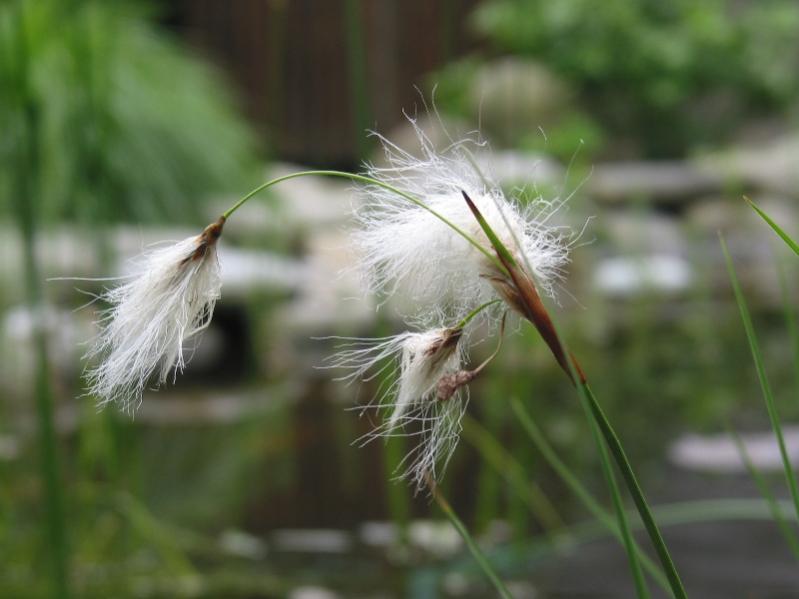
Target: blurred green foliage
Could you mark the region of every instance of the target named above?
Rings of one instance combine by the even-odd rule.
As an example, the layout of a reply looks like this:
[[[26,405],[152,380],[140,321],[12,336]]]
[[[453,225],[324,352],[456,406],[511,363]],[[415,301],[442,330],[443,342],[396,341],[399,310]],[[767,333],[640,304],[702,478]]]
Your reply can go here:
[[[23,199],[10,197],[10,170],[21,163],[20,152],[23,129],[18,85],[22,48],[27,48],[28,99],[40,123],[41,199],[42,215],[51,221],[69,219],[81,222],[152,221],[166,218],[184,221],[200,218],[201,201],[212,193],[247,186],[256,164],[253,138],[233,107],[228,85],[210,67],[191,56],[152,24],[149,11],[134,3],[81,0],[14,0],[0,4],[0,158],[0,206],[6,208]],[[28,26],[23,36],[19,28],[21,10]]]
[[[676,0],[672,2],[611,0],[598,4],[585,0],[490,0],[480,5],[472,17],[476,29],[487,37],[496,51],[537,59],[574,87],[580,101],[609,133],[635,144],[637,150],[646,155],[681,155],[696,145],[721,140],[740,120],[764,111],[785,108],[795,99],[799,86],[799,6],[791,0],[770,0],[762,2],[736,2],[732,0]]]

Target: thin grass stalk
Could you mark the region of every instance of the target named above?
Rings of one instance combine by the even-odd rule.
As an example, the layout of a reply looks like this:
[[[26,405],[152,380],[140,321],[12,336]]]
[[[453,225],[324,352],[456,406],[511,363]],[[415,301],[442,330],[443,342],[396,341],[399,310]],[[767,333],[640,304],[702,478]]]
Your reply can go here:
[[[799,538],[794,530],[787,521],[768,483],[752,461],[750,456],[737,431],[730,429],[738,452],[741,458],[757,487],[760,494],[767,502],[773,518],[786,542],[795,558],[799,559]]]
[[[789,289],[784,266],[780,260],[777,260],[777,268],[782,301],[784,308],[784,314],[789,336],[793,359],[793,365],[795,380],[795,387],[796,397],[799,398],[799,328],[796,317],[795,308],[791,301]]]
[[[562,528],[564,521],[549,498],[537,484],[528,480],[522,467],[504,447],[491,435],[489,431],[474,419],[467,415],[464,419],[464,425],[463,435],[478,451],[484,460],[490,463],[493,467],[517,492],[547,534]]]
[[[502,599],[513,599],[512,595],[494,570],[486,557],[468,531],[466,527],[454,511],[433,480],[428,476],[427,481],[428,487],[435,501],[456,529],[466,544],[471,554]]]
[[[35,358],[34,375],[34,393],[37,417],[40,469],[45,498],[44,537],[47,541],[50,558],[53,596],[62,599],[69,598],[68,570],[63,499],[60,482],[56,432],[54,424],[52,392],[50,385],[46,331],[40,321],[44,315],[43,304],[42,280],[36,255],[37,206],[39,201],[40,155],[40,115],[30,89],[30,81],[27,30],[25,16],[26,4],[18,4],[19,99],[24,128],[21,163],[16,167],[15,182],[18,200],[15,204],[23,242],[26,297],[31,315],[37,324],[34,335]]]
[[[635,474],[619,439],[587,383],[583,383],[578,386],[579,391],[588,405],[595,421],[603,435],[622,475],[635,504],[645,528],[657,553],[676,599],[686,599],[687,595],[673,561]]]
[[[464,199],[494,248],[497,256],[513,285],[514,295],[508,298],[509,303],[521,312],[536,328],[558,363],[590,407],[590,412],[604,437],[621,473],[665,571],[676,599],[683,599],[687,597],[679,575],[622,445],[618,437],[588,385],[587,378],[576,359],[565,347],[549,314],[545,307],[531,278],[502,243],[467,194],[462,192]]]
[[[479,430],[472,426],[474,419],[469,419],[468,414],[464,416],[461,437],[466,439],[477,451],[481,458],[478,466],[475,503],[473,522],[475,531],[479,533],[486,530],[500,509],[500,497],[502,493],[502,478],[499,473],[505,473],[501,458],[491,452],[483,442],[483,435],[493,438],[487,429],[501,430],[501,415],[494,405],[487,404],[481,411],[481,418],[486,427]],[[487,394],[491,396],[491,389],[487,389]],[[524,500],[530,499],[525,495]],[[496,385],[496,381],[490,381]]]
[[[511,406],[523,429],[547,463],[583,504],[590,513],[609,530],[620,543],[624,542],[621,532],[618,527],[616,518],[603,508],[579,480],[579,479],[558,456],[556,451],[551,447],[543,434],[526,411],[518,398],[511,398]],[[633,545],[637,553],[642,566],[661,588],[668,592],[670,588],[669,582],[661,570],[633,539]]]
[[[770,420],[773,431],[777,439],[785,476],[797,516],[799,518],[799,491],[794,472],[785,443],[780,418],[767,375],[763,358],[757,339],[749,310],[738,280],[734,265],[724,238],[720,236],[720,240],[728,272],[744,327]]]
[[[799,245],[765,212],[755,204],[752,200],[745,196],[744,199],[749,205],[772,229],[788,246],[795,253],[799,256]]]
[[[583,405],[592,434],[599,453],[601,467],[609,489],[624,548],[628,557],[629,566],[633,576],[637,596],[641,599],[648,599],[650,594],[645,581],[635,544],[626,515],[620,492],[610,460],[597,423],[591,416],[590,407],[587,402],[583,401]]]

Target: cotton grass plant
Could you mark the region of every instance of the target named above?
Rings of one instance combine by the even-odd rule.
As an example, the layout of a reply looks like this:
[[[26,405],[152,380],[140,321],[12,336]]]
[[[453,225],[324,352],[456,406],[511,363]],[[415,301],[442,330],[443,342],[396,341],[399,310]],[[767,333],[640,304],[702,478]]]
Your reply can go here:
[[[360,254],[360,269],[369,289],[384,298],[400,293],[411,299],[407,332],[380,339],[343,339],[341,350],[326,362],[325,367],[350,370],[341,378],[368,381],[391,372],[395,376],[373,401],[386,416],[361,442],[393,435],[411,435],[416,441],[399,472],[418,489],[427,488],[464,537],[470,550],[502,596],[510,596],[436,486],[458,443],[470,385],[493,357],[473,368],[468,358],[478,324],[501,340],[507,311],[533,324],[570,380],[577,388],[595,428],[603,438],[622,475],[652,541],[675,598],[687,596],[621,444],[588,385],[584,371],[563,344],[541,296],[553,298],[564,274],[576,235],[549,222],[562,202],[535,201],[524,206],[476,169],[468,147],[476,140],[458,141],[439,153],[417,128],[422,156],[418,158],[382,138],[387,166],[368,166],[364,175],[333,171],[303,171],[268,181],[247,194],[200,235],[144,257],[144,270],[135,278],[103,296],[112,305],[101,323],[101,333],[89,355],[97,362],[88,372],[89,385],[103,406],[113,402],[126,409],[137,405],[152,377],[161,383],[184,367],[183,343],[208,325],[220,288],[214,248],[225,222],[258,193],[285,180],[307,176],[341,177],[358,183],[362,201],[354,215],[359,226],[352,239]],[[617,515],[635,577],[639,598],[648,595],[604,446],[599,453],[615,500]]]

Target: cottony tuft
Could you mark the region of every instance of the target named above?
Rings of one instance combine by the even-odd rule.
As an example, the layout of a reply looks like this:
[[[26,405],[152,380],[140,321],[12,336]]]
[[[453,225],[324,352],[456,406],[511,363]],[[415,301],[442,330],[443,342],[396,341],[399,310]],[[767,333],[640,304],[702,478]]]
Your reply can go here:
[[[407,436],[419,439],[400,466],[400,478],[411,479],[418,490],[425,486],[428,473],[435,479],[443,471],[457,444],[468,399],[468,392],[459,386],[445,397],[441,397],[441,384],[461,372],[463,357],[461,342],[463,331],[458,328],[439,328],[419,333],[407,332],[395,336],[378,339],[348,339],[338,353],[326,360],[326,367],[352,369],[351,373],[341,378],[348,381],[370,381],[382,376],[395,377],[394,382],[375,398],[380,408],[390,413],[385,421],[361,439],[364,444],[381,437]]]
[[[184,343],[206,327],[210,322],[216,301],[220,298],[221,280],[216,245],[224,225],[224,217],[210,225],[198,236],[191,237],[166,248],[158,249],[143,255],[138,270],[126,283],[104,292],[99,298],[111,305],[99,322],[101,330],[86,358],[99,360],[98,364],[87,371],[89,393],[96,396],[100,407],[113,402],[125,410],[133,410],[140,405],[143,392],[155,374],[155,385],[164,383],[171,372],[177,373],[185,367]]]
[[[413,121],[421,148],[421,158],[416,157],[381,137],[388,167],[369,166],[367,175],[420,199],[430,210],[414,204],[390,190],[375,186],[366,186],[361,193],[362,205],[355,213],[360,226],[354,234],[354,242],[361,255],[363,272],[370,290],[388,295],[401,292],[417,305],[419,317],[432,313],[458,320],[477,306],[497,297],[493,282],[503,275],[492,260],[478,250],[432,211],[458,227],[492,254],[491,245],[464,200],[463,192],[467,193],[505,246],[510,249],[519,263],[528,266],[539,288],[554,298],[557,284],[563,279],[570,247],[574,240],[570,230],[552,225],[549,221],[552,215],[564,202],[539,198],[523,205],[505,195],[499,186],[478,171],[466,145],[477,142],[468,139],[451,145],[443,152],[437,152],[423,132]]]

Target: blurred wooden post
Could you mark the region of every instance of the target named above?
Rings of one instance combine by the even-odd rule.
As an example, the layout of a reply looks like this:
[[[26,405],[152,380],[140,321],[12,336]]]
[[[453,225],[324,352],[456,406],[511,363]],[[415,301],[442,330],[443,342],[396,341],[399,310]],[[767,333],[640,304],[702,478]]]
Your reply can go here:
[[[389,130],[403,119],[402,108],[412,115],[423,106],[417,87],[427,94],[425,75],[469,49],[467,18],[478,0],[448,0],[441,2],[418,0],[239,0],[230,3],[215,0],[177,0],[177,19],[194,45],[219,62],[239,86],[246,112],[260,128],[273,153],[284,159],[315,165],[355,167],[365,152],[365,129]]]

